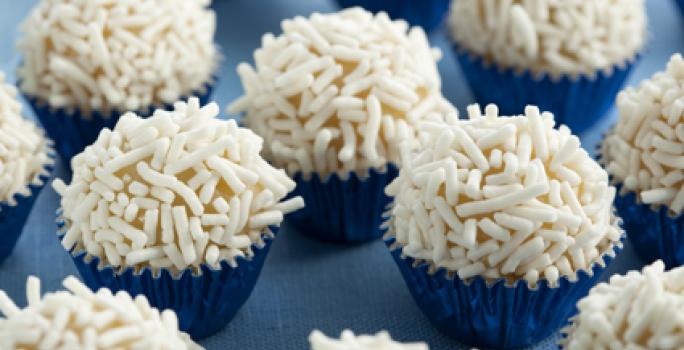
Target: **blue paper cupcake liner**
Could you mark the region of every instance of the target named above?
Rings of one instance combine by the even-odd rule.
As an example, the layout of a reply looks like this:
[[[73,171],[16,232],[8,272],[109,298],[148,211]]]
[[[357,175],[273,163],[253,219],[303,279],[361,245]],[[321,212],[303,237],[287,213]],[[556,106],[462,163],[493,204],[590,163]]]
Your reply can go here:
[[[684,15],[684,0],[675,0],[675,2],[677,5],[680,11],[680,14]]]
[[[620,195],[621,184],[615,186],[618,190],[615,201],[615,206],[623,220],[623,226],[637,254],[648,264],[661,258],[668,269],[676,267],[684,264],[684,214],[674,217],[669,214],[666,206],[661,206],[656,210],[649,205],[638,202],[635,193],[631,191]]]
[[[413,26],[417,25],[423,27],[425,31],[430,31],[438,27],[442,22],[449,8],[450,0],[337,0],[341,7],[349,7],[360,6],[371,12],[376,13],[380,11],[385,11],[393,19],[403,19]]]
[[[517,115],[522,113],[526,105],[536,105],[543,111],[550,111],[554,114],[557,125],[564,124],[571,128],[574,134],[578,134],[588,129],[605,116],[640,56],[639,55],[625,64],[612,67],[612,72],[608,74],[601,70],[592,77],[581,75],[575,79],[568,76],[563,76],[556,80],[546,74],[538,78],[529,71],[519,72],[513,69],[502,69],[495,65],[487,63],[480,58],[469,53],[462,47],[455,45],[454,49],[462,70],[476,101],[481,104],[496,103],[502,115]]]
[[[177,275],[166,269],[161,269],[155,273],[147,267],[137,272],[130,267],[123,270],[109,266],[102,266],[99,258],[88,255],[84,252],[69,252],[85,284],[94,291],[104,287],[115,293],[121,289],[134,296],[141,294],[146,296],[150,304],[160,310],[171,309],[177,314],[179,321],[179,328],[196,340],[215,334],[229,323],[249,297],[256,283],[273,240],[277,234],[278,226],[269,226],[273,237],[265,237],[263,247],[251,246],[254,254],[251,258],[238,257],[234,268],[224,261],[220,263],[221,268],[217,270],[204,264],[200,266],[200,273],[195,273],[188,269]],[[62,241],[64,222],[58,218],[58,238]]]
[[[326,180],[321,180],[318,174],[313,174],[310,180],[305,180],[300,173],[295,175],[296,189],[290,193],[289,198],[301,196],[306,204],[304,208],[287,215],[286,221],[294,225],[297,229],[306,234],[327,241],[352,243],[370,241],[382,236],[380,225],[382,221],[382,214],[391,199],[384,194],[384,189],[398,174],[398,168],[390,163],[384,173],[371,168],[368,177],[360,177],[352,172],[347,180],[343,180],[336,174],[332,174]]]
[[[103,128],[113,129],[122,113],[113,110],[108,117],[94,110],[87,118],[76,111],[70,111],[53,108],[43,101],[35,97],[24,94],[27,100],[46,131],[47,135],[54,141],[56,149],[69,172],[71,172],[71,165],[70,160],[94,142]],[[216,82],[214,77],[212,82],[205,85],[201,91],[197,91],[195,96],[199,98],[202,105],[208,102]],[[150,107],[146,113],[138,112],[142,116],[150,116],[157,107]],[[161,106],[165,109],[173,108],[172,104]],[[187,98],[181,97],[180,100]]]
[[[24,225],[40,192],[50,178],[53,170],[52,164],[46,164],[43,169],[48,175],[39,176],[40,184],[29,184],[30,195],[26,196],[19,194],[15,194],[14,198],[16,205],[11,205],[7,202],[0,202],[0,265],[11,254],[23,230]]]
[[[547,280],[541,280],[535,289],[530,289],[524,280],[516,281],[512,286],[503,279],[488,284],[481,276],[465,282],[457,276],[451,277],[445,268],[440,268],[434,273],[428,263],[418,261],[402,254],[401,248],[394,246],[395,240],[392,236],[385,241],[415,301],[434,327],[443,333],[461,342],[472,346],[490,348],[516,348],[535,344],[550,336],[567,324],[567,320],[577,312],[576,302],[587,294],[599,279],[601,274],[621,249],[621,244],[616,244],[613,249],[603,255],[603,264],[594,263],[590,271],[579,270],[575,281],[571,281],[565,276],[560,279],[557,287],[549,287]]]

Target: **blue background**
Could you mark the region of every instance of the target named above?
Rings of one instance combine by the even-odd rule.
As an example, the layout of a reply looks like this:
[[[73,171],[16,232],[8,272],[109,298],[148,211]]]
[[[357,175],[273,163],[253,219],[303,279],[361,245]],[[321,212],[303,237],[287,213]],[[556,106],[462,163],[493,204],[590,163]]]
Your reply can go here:
[[[331,335],[338,335],[344,328],[351,328],[357,333],[368,333],[387,328],[395,339],[407,341],[422,340],[428,342],[432,349],[464,348],[433,329],[412,300],[396,267],[382,241],[351,246],[322,243],[308,238],[285,226],[274,244],[253,294],[233,321],[221,332],[200,342],[209,349],[308,349],[307,337],[312,329],[318,328]],[[213,97],[223,109],[243,91],[234,68],[241,61],[252,61],[252,53],[260,44],[260,36],[266,32],[278,33],[280,20],[298,15],[307,15],[315,11],[330,12],[337,8],[332,0],[214,0],[219,23],[216,38],[222,49],[224,57],[219,74],[220,80]],[[58,243],[55,234],[54,213],[58,206],[58,197],[51,188],[46,188],[40,196],[14,252],[0,268],[0,285],[20,306],[25,304],[24,285],[27,276],[33,274],[42,278],[44,290],[56,290],[65,276],[77,273],[71,260]],[[634,85],[664,67],[671,54],[684,49],[684,29],[681,16],[673,2],[666,0],[649,0],[648,5],[650,35],[646,51],[628,83]],[[19,24],[36,1],[0,0],[0,69],[7,73],[9,81],[14,81],[14,70],[19,59],[14,49]],[[443,31],[438,31],[430,36],[431,45],[441,47],[445,55],[439,65],[443,81],[443,94],[463,112],[468,104],[473,102]],[[642,266],[628,244],[604,277],[611,273],[627,271]],[[582,136],[583,145],[591,150],[615,117],[614,109],[602,124]],[[538,345],[540,349],[552,348],[557,336]],[[59,163],[56,175],[64,175],[63,166]],[[32,112],[26,107],[23,114],[32,119]]]

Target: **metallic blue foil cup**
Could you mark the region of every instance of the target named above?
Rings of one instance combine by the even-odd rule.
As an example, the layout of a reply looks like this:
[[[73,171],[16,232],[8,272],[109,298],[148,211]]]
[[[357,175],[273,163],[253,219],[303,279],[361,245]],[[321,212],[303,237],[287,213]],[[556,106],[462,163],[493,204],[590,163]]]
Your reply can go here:
[[[469,53],[463,48],[456,44],[454,49],[462,70],[476,101],[481,104],[493,103],[497,105],[502,115],[519,115],[527,105],[536,105],[543,111],[549,111],[554,114],[557,125],[565,124],[576,134],[586,131],[605,116],[640,56],[636,57],[623,65],[613,66],[609,74],[601,70],[596,72],[593,77],[583,75],[573,78],[565,75],[556,80],[547,74],[538,76],[527,70],[521,72],[514,69],[503,69],[494,64],[486,62],[481,58]]]
[[[675,2],[679,9],[682,15],[684,15],[684,0],[675,0]]]
[[[32,184],[28,185],[30,193],[27,197],[21,194],[15,194],[14,198],[17,205],[11,205],[7,202],[0,202],[0,264],[2,264],[12,252],[22,232],[27,219],[40,192],[50,178],[53,170],[52,165],[45,165],[43,169],[48,175],[41,175],[39,178],[41,183],[36,185]],[[50,154],[51,159],[54,156]]]
[[[368,177],[362,177],[355,173],[350,173],[349,178],[345,180],[341,179],[337,174],[332,174],[326,179],[322,179],[315,173],[306,181],[300,173],[295,175],[296,188],[290,193],[289,198],[300,196],[304,199],[305,207],[286,216],[286,221],[293,224],[301,233],[327,241],[350,243],[363,242],[376,239],[382,236],[380,225],[382,221],[382,214],[391,200],[384,192],[384,188],[398,175],[398,168],[390,163],[384,171],[370,169]]]
[[[95,141],[103,128],[113,129],[122,114],[117,111],[112,111],[108,116],[96,111],[91,112],[88,116],[82,115],[78,110],[72,111],[61,108],[53,108],[43,101],[35,97],[24,94],[27,100],[46,131],[47,135],[54,141],[56,149],[69,172],[71,172],[71,158],[80,153]],[[194,93],[200,100],[202,105],[208,102],[216,82],[214,77],[212,82],[205,85],[201,90]],[[138,112],[138,115],[145,116],[151,115],[157,107],[151,105],[146,112]],[[172,109],[173,104],[160,106],[165,109]],[[187,99],[183,97],[179,100]]]
[[[273,240],[277,234],[279,227],[269,226],[273,237],[265,237],[263,247],[252,246],[253,256],[249,258],[237,257],[235,267],[222,260],[220,269],[214,269],[205,264],[201,265],[200,271],[196,273],[188,269],[179,274],[174,275],[170,270],[164,269],[154,272],[149,268],[143,268],[138,271],[130,267],[122,269],[104,265],[98,257],[91,256],[82,251],[77,251],[73,249],[69,252],[85,284],[94,291],[104,287],[115,293],[123,289],[133,296],[142,294],[146,296],[151,305],[161,310],[170,309],[177,314],[179,321],[179,328],[190,335],[195,340],[204,338],[214,334],[222,329],[231,321],[250,295],[256,283]],[[65,222],[61,219],[57,219],[59,241],[64,235]]]
[[[572,281],[565,276],[561,277],[557,287],[550,287],[546,280],[541,280],[535,288],[531,289],[524,280],[519,280],[510,285],[503,278],[489,283],[481,277],[476,277],[466,281],[462,280],[456,275],[450,275],[444,267],[434,271],[428,263],[418,261],[402,254],[401,248],[396,246],[394,237],[386,237],[386,243],[415,301],[434,327],[446,335],[471,346],[490,348],[515,348],[528,346],[539,342],[552,335],[567,324],[568,319],[577,312],[576,305],[577,301],[588,294],[589,290],[596,284],[606,267],[621,249],[621,243],[616,245],[609,251],[604,254],[602,262],[593,264],[590,271],[578,270],[576,280]]]
[[[668,208],[662,205],[658,208],[653,208],[649,205],[638,202],[635,193],[630,191],[624,194],[620,194],[621,185],[616,185],[618,192],[615,201],[615,206],[623,220],[623,226],[637,254],[648,264],[661,258],[668,269],[684,264],[684,215],[673,216],[668,212]]]
[[[337,0],[340,7],[350,7],[359,6],[364,8],[369,11],[376,13],[380,11],[385,11],[393,19],[403,19],[413,26],[417,25],[422,27],[426,31],[430,31],[438,27],[442,22],[449,8],[450,0]]]

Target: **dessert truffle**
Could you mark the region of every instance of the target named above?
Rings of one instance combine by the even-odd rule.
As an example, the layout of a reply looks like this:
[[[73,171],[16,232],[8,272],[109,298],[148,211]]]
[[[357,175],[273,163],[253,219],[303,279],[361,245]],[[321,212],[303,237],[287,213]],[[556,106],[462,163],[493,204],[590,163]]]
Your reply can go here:
[[[523,115],[501,117],[495,105],[487,105],[483,113],[476,104],[468,107],[469,120],[459,120],[456,114],[447,115],[444,122],[424,122],[419,124],[421,147],[401,153],[404,159],[399,175],[385,190],[394,199],[386,224],[386,242],[416,302],[436,327],[446,334],[470,345],[481,347],[512,348],[527,346],[543,339],[560,329],[574,310],[574,303],[586,293],[621,247],[622,231],[612,205],[616,190],[609,183],[608,174],[580,146],[579,138],[562,125],[556,130],[553,115],[528,105]]]
[[[571,319],[571,325],[563,330],[565,337],[560,342],[563,349],[575,350],[593,348],[632,349],[681,349],[684,345],[684,336],[681,323],[682,304],[684,300],[684,268],[680,267],[667,271],[662,261],[657,261],[643,268],[641,272],[631,271],[624,275],[613,275],[608,283],[601,283],[592,288],[588,296],[579,301],[577,305],[579,313]]]
[[[253,244],[263,244],[263,235],[270,235],[268,225],[279,225],[284,214],[303,205],[301,198],[280,201],[295,185],[282,170],[277,170],[260,158],[261,139],[249,130],[238,127],[234,120],[215,119],[219,109],[215,103],[200,107],[197,99],[191,99],[186,103],[177,103],[174,111],[158,110],[151,118],[143,119],[132,113],[124,114],[114,130],[104,129],[96,142],[73,159],[74,173],[71,184],[67,186],[58,178],[53,185],[61,196],[62,214],[66,222],[66,233],[61,242],[65,249],[85,250],[90,255],[101,257],[104,263],[118,267],[132,267],[147,266],[176,269],[197,268],[202,262],[217,268],[222,260],[234,262],[235,258],[247,256]]]
[[[17,98],[17,89],[13,86],[6,83],[4,73],[0,71],[0,262],[6,259],[13,249],[19,237],[36,198],[49,176],[51,172],[54,161],[52,154],[52,142],[44,136],[44,132],[34,123],[23,118],[21,111],[21,103]]]
[[[238,99],[228,108],[231,113],[244,113],[243,123],[264,138],[264,157],[277,166],[285,168],[298,184],[295,193],[302,196],[307,203],[307,208],[289,217],[293,223],[306,233],[328,240],[348,242],[369,240],[379,237],[380,215],[388,200],[381,189],[396,176],[401,144],[417,144],[415,125],[419,120],[438,119],[442,113],[453,109],[441,94],[436,62],[440,55],[439,50],[430,48],[424,31],[417,26],[409,29],[405,21],[391,21],[385,12],[374,15],[360,8],[352,8],[330,14],[312,14],[309,18],[299,17],[282,21],[281,35],[265,34],[262,39],[262,46],[254,52],[255,68],[244,62],[237,67],[246,94]]]
[[[160,311],[150,306],[145,296],[139,295],[133,298],[127,292],[119,292],[115,294],[104,288],[94,293],[72,275],[63,280],[63,285],[68,290],[49,293],[41,295],[39,279],[32,276],[27,279],[26,291],[27,307],[19,309],[4,291],[0,291],[0,311],[5,317],[0,317],[0,348],[7,349],[158,349],[197,350],[204,349],[193,342],[188,335],[178,330],[178,320],[175,313],[170,310]]]
[[[516,114],[527,105],[536,105],[555,114],[557,122],[568,125],[576,134],[588,129],[601,119],[612,105],[615,97],[631,71],[647,41],[647,19],[644,0],[605,1],[599,0],[573,1],[540,0],[535,1],[453,0],[450,17],[451,35],[459,62],[476,100],[480,103],[496,103],[504,114]]]
[[[601,156],[608,172],[620,190],[616,204],[628,235],[638,253],[649,262],[662,258],[667,266],[674,267],[684,263],[684,245],[680,239],[684,224],[682,213],[684,206],[684,127],[684,91],[681,86],[684,81],[684,60],[679,53],[671,57],[666,69],[641,82],[638,87],[627,88],[618,95],[617,102],[619,117],[614,129],[607,134],[601,148]]]
[[[25,94],[37,98],[55,108],[72,108],[80,111],[125,112],[173,103],[181,97],[202,89],[203,85],[211,80],[217,64],[218,53],[213,40],[216,22],[214,12],[208,8],[209,0],[173,0],[138,2],[78,2],[59,0],[42,0],[30,13],[21,26],[22,36],[16,45],[23,58],[17,72],[20,88]]]
[[[155,108],[165,107],[182,98],[197,96],[206,103],[213,87],[219,54],[213,40],[216,26],[215,13],[209,7],[210,0],[93,1],[42,0],[32,10],[21,26],[22,35],[16,45],[22,58],[17,71],[20,90],[26,97],[49,135],[55,142],[56,148],[65,163],[93,142],[103,128],[113,128],[121,114],[131,110],[147,117]]]
[[[178,101],[172,111],[158,110],[146,120],[133,113],[124,114],[113,130],[103,129],[96,141],[72,160],[74,172],[70,185],[58,180],[52,184],[61,197],[61,244],[70,252],[86,283],[93,288],[107,286],[114,290],[123,289],[144,293],[155,307],[174,309],[181,317],[181,329],[189,331],[193,337],[209,335],[226,324],[249,295],[256,281],[270,244],[284,215],[303,206],[301,197],[284,198],[296,185],[282,170],[274,168],[260,156],[262,139],[247,129],[238,127],[235,121],[215,118],[220,110],[214,102],[201,107],[197,98],[190,98],[187,103]],[[175,292],[186,297],[171,297]]]
[[[553,115],[528,105],[523,116],[499,117],[496,106],[488,105],[483,116],[476,104],[468,108],[470,120],[459,122],[452,114],[450,125],[425,122],[420,129],[424,134],[422,147],[404,165],[398,178],[387,187],[387,193],[394,197],[390,225],[405,254],[457,273],[464,280],[480,275],[488,279],[506,278],[511,280],[524,279],[533,287],[541,277],[551,285],[557,285],[560,276],[574,276],[577,270],[588,269],[619,241],[621,234],[612,206],[616,188],[609,186],[607,173],[581,148],[579,139],[565,125],[555,131]]]
[[[21,113],[22,106],[17,97],[17,91],[15,87],[6,83],[4,73],[0,72],[0,202],[16,205],[15,195],[19,194],[25,196],[31,196],[30,185],[40,185],[44,184],[40,177],[49,175],[49,172],[45,169],[46,165],[52,165],[54,161],[50,156],[51,150],[51,141],[44,136],[44,132],[34,123],[24,118]]]
[[[518,0],[504,2],[472,0],[455,0],[452,5],[450,22],[452,37],[460,47],[499,67],[529,70],[536,74],[549,74],[557,77],[561,75],[591,75],[600,70],[609,70],[613,66],[623,64],[634,57],[646,43],[646,17],[643,0],[603,1],[592,0],[584,1],[565,1],[543,0],[533,2]]]
[[[451,106],[441,96],[436,62],[441,56],[439,50],[430,48],[424,31],[418,27],[409,28],[404,21],[391,21],[385,13],[374,15],[360,8],[354,8],[331,14],[314,14],[307,18],[299,17],[282,21],[283,34],[276,36],[269,33],[262,37],[262,46],[254,53],[256,68],[244,63],[237,67],[246,93],[228,108],[233,113],[245,112],[244,123],[265,139],[265,156],[294,175],[297,171],[309,176],[313,171],[324,177],[331,173],[359,172],[399,162],[399,142],[415,140],[414,124],[434,112],[451,110]]]

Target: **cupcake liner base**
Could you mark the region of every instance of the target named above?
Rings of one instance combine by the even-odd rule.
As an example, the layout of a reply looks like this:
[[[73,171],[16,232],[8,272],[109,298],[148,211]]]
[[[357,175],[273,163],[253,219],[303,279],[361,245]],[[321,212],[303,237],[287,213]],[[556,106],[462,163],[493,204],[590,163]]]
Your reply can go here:
[[[54,141],[55,147],[70,174],[71,170],[70,160],[94,142],[103,128],[113,129],[122,113],[113,111],[108,117],[94,110],[87,118],[76,111],[72,113],[64,109],[53,108],[43,101],[28,95],[24,95],[46,131],[47,135]],[[202,105],[208,102],[215,84],[215,79],[213,83],[205,85],[202,94],[198,92],[196,96],[200,99]],[[147,113],[139,113],[139,115],[146,116],[151,115],[155,108],[151,107]],[[166,109],[173,108],[172,104],[163,106]]]
[[[30,195],[26,196],[17,193],[14,197],[16,205],[12,206],[5,202],[0,202],[0,264],[2,264],[12,252],[22,232],[27,219],[40,192],[51,177],[50,175],[40,176],[41,185],[29,185]],[[48,174],[52,174],[52,166],[45,166],[44,168]]]
[[[342,180],[337,174],[333,174],[323,181],[316,173],[307,181],[298,173],[294,178],[297,185],[290,197],[302,196],[306,205],[304,208],[287,215],[286,220],[293,225],[301,232],[325,241],[354,243],[373,240],[382,236],[380,225],[382,221],[382,213],[391,199],[384,194],[384,188],[399,174],[396,166],[389,164],[385,172],[381,172],[371,169],[367,178],[362,178],[352,172],[347,180]]]
[[[154,273],[147,267],[137,272],[131,268],[120,271],[110,266],[100,266],[101,262],[99,258],[90,256],[83,252],[70,254],[85,284],[94,291],[104,287],[114,292],[125,290],[133,296],[141,294],[146,296],[150,304],[160,310],[171,309],[177,314],[181,330],[188,333],[193,339],[201,339],[214,334],[222,329],[231,321],[250,295],[256,283],[273,240],[279,229],[271,225],[272,238],[265,238],[263,247],[252,246],[254,255],[250,259],[236,258],[237,267],[232,267],[226,261],[221,262],[221,269],[215,270],[206,265],[202,265],[198,274],[187,270],[175,276],[166,268]],[[60,232],[65,222],[58,221]],[[60,241],[63,234],[59,234]]]
[[[623,226],[637,254],[648,264],[661,258],[668,269],[684,264],[684,214],[674,217],[669,214],[665,205],[655,210],[649,205],[638,203],[635,192],[629,192],[623,195],[619,194],[621,185],[617,185],[618,193],[615,200],[615,206],[623,222]]]
[[[599,279],[601,273],[614,257],[606,253],[603,258],[604,265],[594,264],[590,273],[580,270],[577,274],[577,280],[571,282],[568,278],[562,277],[557,287],[549,287],[545,280],[540,281],[536,289],[530,289],[523,279],[509,286],[504,279],[488,284],[481,276],[474,278],[466,283],[457,276],[450,277],[445,269],[439,269],[433,274],[428,263],[421,263],[410,257],[402,255],[401,248],[393,249],[394,238],[388,238],[385,242],[390,249],[393,257],[414,299],[422,311],[439,331],[461,342],[472,346],[490,348],[516,348],[535,344],[550,336],[567,324],[567,319],[576,313],[576,302],[586,295]],[[614,253],[619,251],[616,245]]]
[[[349,7],[360,6],[371,12],[376,13],[380,11],[385,11],[393,19],[404,19],[411,25],[417,25],[423,27],[426,31],[430,31],[438,27],[442,22],[449,7],[450,0],[354,0],[336,0],[341,7]]]
[[[574,79],[564,75],[556,81],[547,75],[536,77],[529,71],[519,73],[512,69],[501,69],[494,64],[487,64],[480,58],[469,53],[462,47],[455,45],[454,49],[462,70],[476,101],[481,104],[496,103],[502,115],[517,115],[523,113],[525,105],[536,105],[543,111],[550,111],[554,114],[557,125],[565,124],[576,134],[583,132],[597,123],[606,113],[612,105],[617,94],[639,59],[639,55],[623,66],[617,65],[612,68],[612,74],[598,71],[593,78],[582,75]]]
[[[677,6],[680,11],[680,14],[684,16],[684,0],[675,0],[675,2]]]

